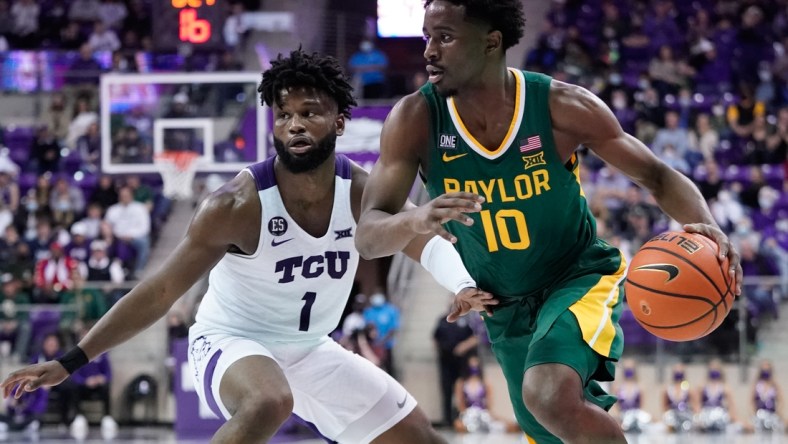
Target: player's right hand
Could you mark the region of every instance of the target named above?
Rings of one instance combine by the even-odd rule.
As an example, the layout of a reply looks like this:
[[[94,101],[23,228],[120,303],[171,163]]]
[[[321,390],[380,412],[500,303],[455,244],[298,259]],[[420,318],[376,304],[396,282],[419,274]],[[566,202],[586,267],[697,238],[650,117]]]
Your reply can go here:
[[[493,315],[493,306],[500,302],[491,293],[472,287],[467,287],[456,294],[450,311],[447,317],[447,322],[454,322],[471,311],[485,311],[489,317]]]
[[[434,233],[452,243],[456,243],[457,239],[442,226],[453,219],[467,226],[473,225],[473,220],[465,213],[472,213],[481,211],[481,204],[485,201],[484,197],[473,193],[463,192],[453,192],[440,195],[429,202],[409,211],[413,215],[412,226],[413,231],[420,234]]]
[[[22,396],[23,392],[31,392],[43,387],[58,385],[66,379],[69,375],[66,369],[57,361],[49,361],[44,363],[31,365],[13,372],[0,384],[0,388],[2,388],[4,397],[7,398],[13,393],[14,398],[18,399]]]

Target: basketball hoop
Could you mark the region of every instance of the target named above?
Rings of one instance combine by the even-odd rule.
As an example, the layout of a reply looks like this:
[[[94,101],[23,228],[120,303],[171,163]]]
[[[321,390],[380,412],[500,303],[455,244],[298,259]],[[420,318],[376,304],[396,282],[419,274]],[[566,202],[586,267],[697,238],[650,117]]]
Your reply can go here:
[[[154,163],[162,177],[163,185],[163,195],[168,198],[173,199],[190,199],[193,195],[193,188],[192,184],[194,179],[198,162],[199,154],[191,151],[172,151],[166,150],[154,156]]]

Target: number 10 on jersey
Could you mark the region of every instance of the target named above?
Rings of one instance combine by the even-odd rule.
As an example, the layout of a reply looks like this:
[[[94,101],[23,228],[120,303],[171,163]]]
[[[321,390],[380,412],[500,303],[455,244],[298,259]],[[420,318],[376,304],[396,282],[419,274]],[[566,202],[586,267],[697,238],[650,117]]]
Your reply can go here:
[[[522,250],[527,249],[530,245],[530,239],[527,228],[525,216],[521,211],[514,209],[502,209],[495,212],[493,217],[490,210],[479,211],[486,239],[489,252],[495,252],[499,250],[499,239],[502,247],[511,250]],[[515,240],[512,239],[507,222],[508,220],[516,229]]]

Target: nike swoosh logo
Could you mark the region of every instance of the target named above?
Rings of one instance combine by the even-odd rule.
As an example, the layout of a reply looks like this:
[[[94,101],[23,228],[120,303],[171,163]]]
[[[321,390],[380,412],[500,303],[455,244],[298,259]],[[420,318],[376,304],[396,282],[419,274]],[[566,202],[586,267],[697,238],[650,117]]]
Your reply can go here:
[[[678,276],[680,271],[675,265],[669,264],[650,264],[652,265],[647,265],[636,268],[635,271],[641,270],[648,271],[659,271],[668,273],[668,279],[664,282],[667,283],[674,279]]]
[[[278,242],[274,239],[272,239],[271,244],[272,247],[275,247],[290,241],[294,239],[295,238],[291,238]]]
[[[464,153],[455,155],[453,156],[449,156],[448,153],[444,152],[443,155],[442,160],[445,162],[450,162],[459,158],[466,156],[468,153]]]
[[[407,392],[405,393],[405,397],[401,402],[397,402],[397,406],[400,410],[401,409],[405,406],[408,396]]]

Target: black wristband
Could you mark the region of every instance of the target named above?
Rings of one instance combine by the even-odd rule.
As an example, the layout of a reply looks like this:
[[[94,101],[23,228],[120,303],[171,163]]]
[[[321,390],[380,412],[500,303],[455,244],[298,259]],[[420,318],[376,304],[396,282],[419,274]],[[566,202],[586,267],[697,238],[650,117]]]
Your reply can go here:
[[[71,374],[88,363],[89,359],[83,350],[79,346],[75,346],[61,357],[56,360],[66,369],[69,374]]]

